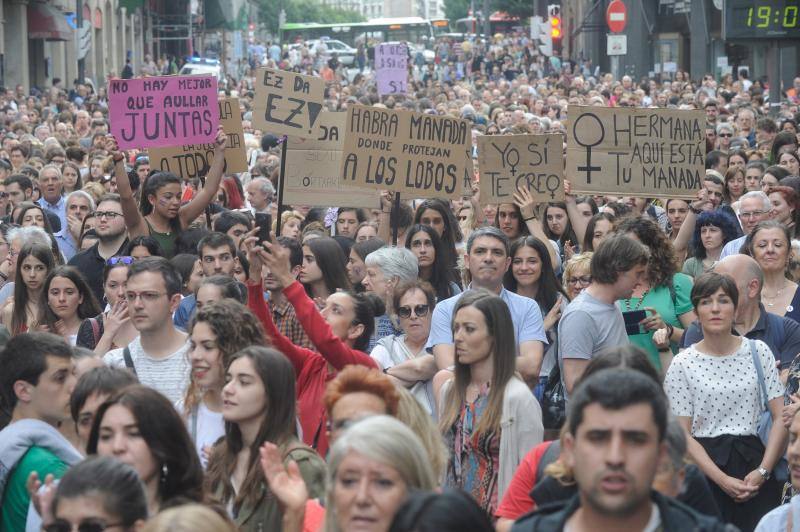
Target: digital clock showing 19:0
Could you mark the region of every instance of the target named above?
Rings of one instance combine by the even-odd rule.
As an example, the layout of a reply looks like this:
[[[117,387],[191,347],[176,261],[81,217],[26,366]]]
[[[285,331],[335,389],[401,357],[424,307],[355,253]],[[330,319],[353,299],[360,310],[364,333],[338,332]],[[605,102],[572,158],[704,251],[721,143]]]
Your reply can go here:
[[[723,12],[723,34],[725,39],[800,39],[800,0],[725,0]]]

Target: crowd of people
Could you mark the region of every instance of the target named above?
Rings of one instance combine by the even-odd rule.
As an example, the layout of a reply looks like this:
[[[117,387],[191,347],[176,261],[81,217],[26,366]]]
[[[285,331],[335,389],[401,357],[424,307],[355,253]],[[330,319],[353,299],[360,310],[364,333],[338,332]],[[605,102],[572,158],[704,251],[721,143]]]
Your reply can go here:
[[[552,70],[523,35],[500,35],[486,43],[441,41],[433,65],[413,64],[408,97],[379,97],[371,74],[324,76],[329,113],[360,103],[470,119],[474,135],[561,133],[571,105],[704,109],[706,117],[706,175],[701,189],[678,199],[575,195],[566,175],[565,201],[538,204],[528,190],[517,190],[513,202],[494,205],[481,201],[478,185],[465,197],[396,201],[391,192],[377,193],[373,209],[277,204],[281,149],[274,134],[252,128],[253,79],[250,73],[220,91],[240,98],[250,171],[224,174],[227,137],[220,129],[214,145],[214,161],[201,184],[152,167],[147,151],[121,151],[109,130],[105,91],[49,89],[30,96],[10,89],[0,96],[0,343],[0,531],[139,530],[153,531],[402,531],[697,530],[800,530],[800,295],[799,77],[783,94],[778,116],[769,116],[763,82],[728,78],[615,80],[582,63]],[[320,74],[295,49],[270,49],[265,65]],[[270,214],[272,239],[259,238],[261,214]]]

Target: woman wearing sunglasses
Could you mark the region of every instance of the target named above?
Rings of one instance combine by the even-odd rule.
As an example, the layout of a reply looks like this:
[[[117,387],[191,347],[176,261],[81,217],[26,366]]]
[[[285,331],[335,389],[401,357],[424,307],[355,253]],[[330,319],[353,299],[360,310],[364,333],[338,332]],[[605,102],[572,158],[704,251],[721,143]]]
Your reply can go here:
[[[50,508],[44,510],[42,530],[46,532],[101,532],[107,530],[134,531],[139,530],[148,516],[148,506],[143,486],[136,471],[130,466],[110,457],[91,457],[69,469],[59,482]],[[48,488],[53,489],[51,483]]]
[[[425,350],[431,326],[432,314],[436,299],[435,291],[427,281],[415,280],[398,285],[393,294],[394,312],[398,319],[402,334],[395,336],[388,336],[380,339],[370,355],[384,371],[388,375],[401,385],[407,388],[429,414],[435,413],[435,400],[432,379],[437,370],[433,356]]]
[[[76,345],[93,350],[97,356],[103,356],[110,350],[128,345],[139,334],[130,321],[128,315],[128,306],[125,296],[125,291],[129,267],[134,261],[133,257],[127,256],[116,256],[107,260],[103,272],[103,280],[104,298],[108,305],[108,309],[96,316],[85,319],[79,328]]]

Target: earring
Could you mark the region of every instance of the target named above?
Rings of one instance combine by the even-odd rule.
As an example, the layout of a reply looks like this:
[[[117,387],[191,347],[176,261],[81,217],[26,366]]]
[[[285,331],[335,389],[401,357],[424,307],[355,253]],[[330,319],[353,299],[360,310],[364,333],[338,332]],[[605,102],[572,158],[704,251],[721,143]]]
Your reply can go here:
[[[166,482],[166,480],[168,473],[168,468],[166,464],[163,464],[161,470],[161,482]]]

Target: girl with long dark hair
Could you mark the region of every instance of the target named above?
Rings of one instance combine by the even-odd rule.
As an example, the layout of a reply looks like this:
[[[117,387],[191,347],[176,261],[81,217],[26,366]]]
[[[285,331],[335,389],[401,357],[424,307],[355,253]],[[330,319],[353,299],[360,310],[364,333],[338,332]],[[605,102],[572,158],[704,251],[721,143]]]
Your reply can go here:
[[[51,271],[45,281],[39,304],[42,313],[39,320],[40,324],[46,326],[48,330],[63,337],[71,345],[76,345],[78,331],[83,321],[100,313],[100,309],[93,292],[77,269],[71,266],[59,266]]]
[[[310,297],[324,299],[340,289],[351,289],[351,284],[347,274],[345,257],[341,247],[332,237],[322,237],[309,240],[303,247],[303,264],[298,280],[304,285]]]
[[[462,292],[455,278],[455,271],[444,263],[437,260],[444,254],[442,243],[437,232],[431,227],[420,224],[416,224],[410,228],[404,245],[417,257],[419,266],[419,278],[430,283],[436,292],[436,297],[439,302]]]
[[[457,248],[463,239],[463,235],[454,215],[450,208],[449,203],[439,199],[428,199],[419,204],[414,217],[414,224],[420,224],[432,227],[439,235],[443,244],[443,248],[447,255],[442,255],[440,259],[452,268],[455,269],[457,265]]]
[[[262,469],[259,465],[259,448],[268,441],[278,447],[282,462],[294,461],[312,499],[324,495],[326,469],[324,461],[314,450],[298,441],[296,434],[295,389],[295,375],[291,363],[281,352],[270,348],[254,346],[242,350],[233,356],[226,370],[226,384],[222,390],[223,405],[222,414],[225,421],[225,436],[214,448],[209,464],[206,481],[210,494],[221,504],[227,507],[239,530],[246,531],[281,530],[283,511],[276,498],[271,494]]]
[[[38,243],[29,243],[22,248],[17,259],[17,265],[15,277],[13,301],[6,306],[3,312],[3,320],[12,335],[16,335],[33,330],[38,327],[41,314],[40,302],[45,280],[54,266],[53,253],[49,247]]]
[[[181,205],[182,191],[180,177],[168,172],[159,172],[150,176],[142,183],[140,205],[138,210],[124,165],[125,155],[119,151],[116,139],[109,135],[106,140],[106,150],[111,154],[114,161],[116,180],[126,224],[130,237],[141,236],[152,236],[159,244],[168,260],[175,254],[175,238],[203,212],[205,208],[215,197],[223,175],[225,159],[224,154],[227,143],[227,136],[220,125],[215,141],[214,160],[209,169],[204,187],[186,205]]]

